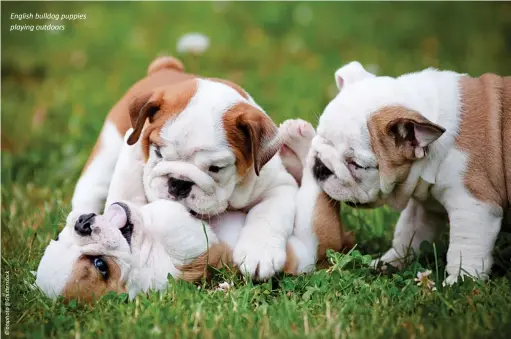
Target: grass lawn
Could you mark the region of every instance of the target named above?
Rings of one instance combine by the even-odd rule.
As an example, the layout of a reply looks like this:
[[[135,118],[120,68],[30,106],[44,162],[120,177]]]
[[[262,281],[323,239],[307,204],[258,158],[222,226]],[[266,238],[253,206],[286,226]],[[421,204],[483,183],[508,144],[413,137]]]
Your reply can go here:
[[[507,338],[511,337],[511,235],[504,233],[499,237],[493,279],[485,284],[467,281],[452,288],[441,288],[444,273],[447,233],[434,246],[424,245],[420,256],[403,271],[379,275],[368,268],[369,255],[376,256],[389,247],[397,214],[386,208],[364,212],[343,207],[343,217],[348,227],[356,232],[358,247],[349,255],[332,255],[333,268],[302,277],[280,276],[261,284],[246,283],[226,270],[217,274],[212,283],[196,285],[171,281],[167,292],[139,296],[129,303],[125,295],[108,295],[92,306],[49,300],[32,287],[34,271],[48,242],[57,235],[70,208],[70,199],[75,183],[100,130],[107,111],[133,82],[143,76],[150,61],[160,53],[176,54],[176,40],[184,33],[199,31],[211,37],[211,47],[202,56],[179,56],[191,72],[231,79],[243,85],[278,123],[294,116],[314,122],[335,93],[333,72],[344,63],[356,59],[382,74],[396,75],[432,66],[478,75],[488,71],[511,75],[511,5],[507,3],[119,3],[2,3],[2,112],[1,155],[2,335],[9,319],[9,335],[16,337],[69,337],[82,338],[115,337],[158,337],[251,338],[266,337],[387,338]],[[10,20],[11,12],[72,14],[85,13],[87,19],[62,22],[66,30],[59,32],[10,32],[11,24],[39,24],[43,22]],[[430,268],[439,290],[429,293],[415,284],[416,273]],[[235,283],[227,294],[214,288],[224,280]]]

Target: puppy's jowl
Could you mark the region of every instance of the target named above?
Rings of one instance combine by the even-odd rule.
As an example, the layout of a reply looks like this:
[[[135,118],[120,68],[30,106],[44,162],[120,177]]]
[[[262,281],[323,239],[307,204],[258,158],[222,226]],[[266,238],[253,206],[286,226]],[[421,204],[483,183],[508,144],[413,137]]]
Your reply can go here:
[[[447,283],[452,284],[461,276],[467,275],[486,279],[493,263],[492,251],[505,211],[509,210],[511,199],[511,78],[488,74],[475,78],[449,71],[427,70],[398,77],[378,77],[369,73],[356,61],[343,67],[336,72],[336,80],[340,93],[326,107],[320,119],[318,129],[309,154],[309,163],[320,186],[333,198],[360,207],[372,207],[388,204],[403,210],[396,227],[392,248],[380,258],[384,262],[401,266],[409,250],[417,250],[422,240],[432,241],[442,226],[450,222],[450,243],[447,255]]]

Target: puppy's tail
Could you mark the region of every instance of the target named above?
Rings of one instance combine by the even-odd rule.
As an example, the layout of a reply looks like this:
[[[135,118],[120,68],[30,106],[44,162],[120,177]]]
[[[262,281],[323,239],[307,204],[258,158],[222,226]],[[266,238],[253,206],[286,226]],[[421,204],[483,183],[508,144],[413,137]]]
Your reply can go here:
[[[179,72],[184,72],[184,68],[183,64],[179,59],[169,56],[161,56],[152,61],[148,68],[148,75],[150,75],[163,69],[170,69],[175,70]]]

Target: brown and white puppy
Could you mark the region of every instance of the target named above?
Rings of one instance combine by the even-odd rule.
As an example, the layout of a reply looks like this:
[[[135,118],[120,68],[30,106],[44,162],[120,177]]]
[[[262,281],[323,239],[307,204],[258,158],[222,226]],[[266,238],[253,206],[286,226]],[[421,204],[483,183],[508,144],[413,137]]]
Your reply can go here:
[[[124,134],[131,125],[135,129],[127,141],[132,145],[140,139],[144,155],[145,166],[143,176],[148,201],[166,199],[178,201],[196,214],[204,216],[216,215],[231,209],[247,212],[246,222],[233,253],[233,260],[247,274],[258,279],[266,279],[283,268],[286,256],[286,243],[292,232],[295,212],[294,196],[299,188],[293,178],[285,169],[277,153],[281,144],[275,124],[244,90],[238,86],[225,80],[207,79],[184,73],[181,63],[174,58],[157,58],[149,68],[149,75],[133,86],[109,114],[97,145],[77,185],[73,198],[73,209],[89,212],[101,210],[101,203],[106,196],[111,176]]]
[[[161,290],[166,288],[169,274],[174,278],[195,281],[206,276],[208,266],[219,267],[232,263],[232,250],[240,238],[247,215],[241,212],[226,212],[205,220],[201,220],[191,215],[185,206],[173,200],[158,200],[146,203],[141,175],[145,166],[144,157],[139,143],[133,146],[125,144],[122,148],[114,171],[107,203],[108,207],[104,215],[80,214],[74,211],[68,216],[66,225],[56,240],[50,242],[38,267],[36,283],[45,294],[52,298],[62,295],[67,300],[91,301],[110,291],[119,292],[128,292],[131,298],[140,293],[152,289]],[[314,131],[310,124],[297,120],[284,122],[281,128],[281,136],[287,145],[282,151],[282,156],[293,173],[304,172],[296,201],[299,205],[295,230],[288,240],[286,247],[286,261],[282,270],[290,275],[313,271],[317,263],[321,265],[325,262],[327,249],[339,251],[344,247],[351,247],[353,239],[350,234],[343,233],[338,203],[329,199],[318,188],[308,168],[303,166]],[[125,138],[132,134],[129,130]]]
[[[327,106],[319,121],[318,134],[312,142],[310,161],[317,181],[332,198],[359,206],[372,207],[387,204],[403,210],[396,227],[392,248],[381,257],[381,261],[401,266],[408,252],[419,249],[420,242],[433,240],[439,229],[450,220],[450,243],[447,255],[447,277],[445,283],[452,284],[465,275],[487,279],[493,262],[492,255],[493,247],[503,219],[504,212],[510,208],[511,198],[511,78],[488,74],[475,78],[453,72],[430,69],[397,77],[378,77],[369,73],[357,62],[352,62],[336,71],[336,80],[340,92]]]

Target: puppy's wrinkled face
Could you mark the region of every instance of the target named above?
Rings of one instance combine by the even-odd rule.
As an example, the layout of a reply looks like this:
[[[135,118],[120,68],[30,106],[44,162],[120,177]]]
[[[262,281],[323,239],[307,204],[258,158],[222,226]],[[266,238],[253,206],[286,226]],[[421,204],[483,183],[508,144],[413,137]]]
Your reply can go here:
[[[347,202],[358,207],[375,207],[385,203],[387,199],[399,185],[405,181],[414,162],[425,156],[428,145],[442,135],[444,129],[428,120],[420,112],[427,112],[429,108],[422,100],[416,100],[416,94],[396,79],[388,77],[377,77],[369,73],[356,61],[343,67],[336,72],[336,81],[340,92],[326,107],[319,121],[316,137],[313,139],[308,161],[314,176],[324,191],[334,199]]]
[[[258,174],[263,165],[277,152],[280,145],[277,140],[278,129],[265,113],[251,101],[245,92],[232,84],[217,80],[193,79],[177,85],[163,87],[135,100],[131,110],[134,131],[127,143],[135,143],[139,137],[146,157],[146,163],[144,169],[144,186],[148,200],[167,199],[179,201],[196,213],[203,215],[213,215],[224,212],[228,206],[228,202],[237,184],[245,177],[253,173]]]
[[[118,205],[112,205],[104,215],[84,214],[73,212],[67,218],[66,225],[59,235],[56,240],[52,240],[46,249],[37,271],[36,285],[48,296],[54,298],[60,295],[64,296],[66,300],[75,299],[83,301],[91,301],[110,291],[125,292],[125,283],[130,267],[131,256],[130,245],[132,230],[127,220],[127,216],[123,208]]]

